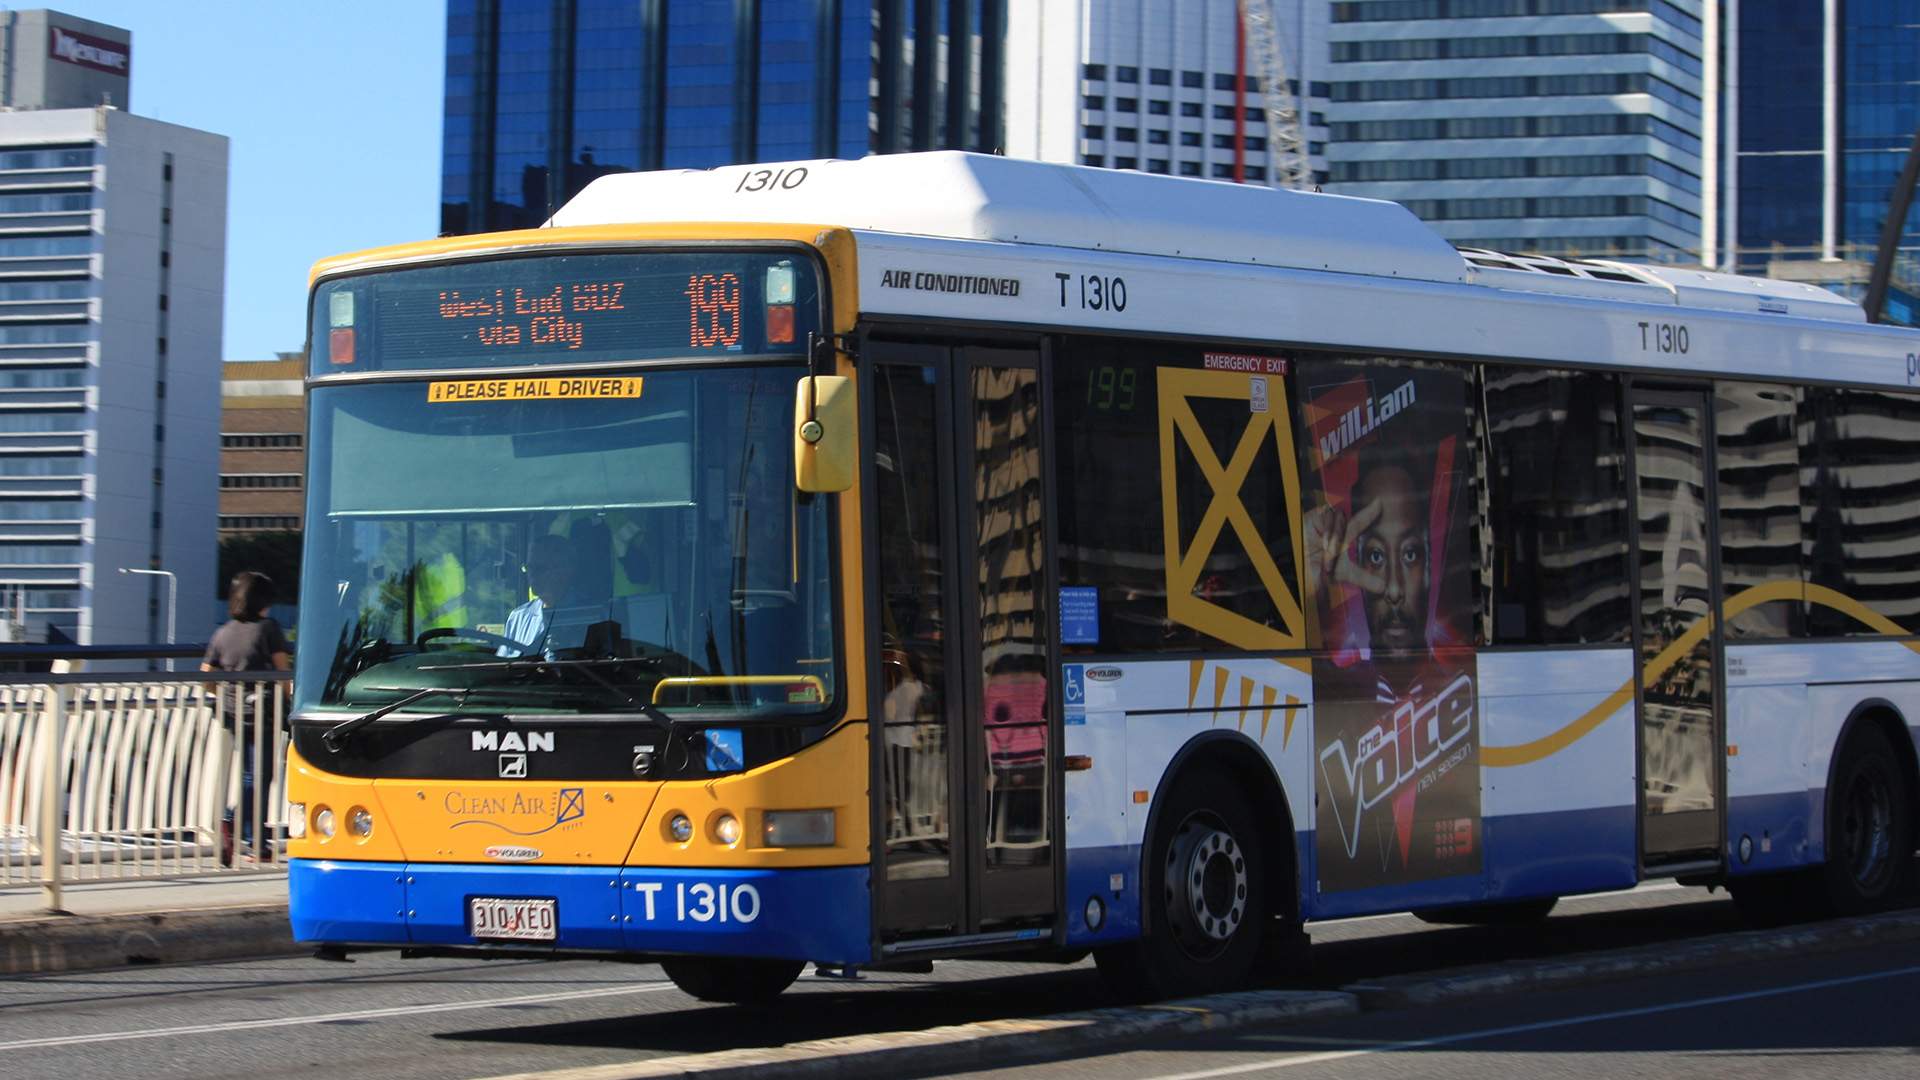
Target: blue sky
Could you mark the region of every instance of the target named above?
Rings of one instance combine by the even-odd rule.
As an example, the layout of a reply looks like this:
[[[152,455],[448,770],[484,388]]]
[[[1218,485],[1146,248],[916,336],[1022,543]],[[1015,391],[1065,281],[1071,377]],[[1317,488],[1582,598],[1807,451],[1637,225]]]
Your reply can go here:
[[[231,141],[223,358],[233,360],[265,359],[302,346],[307,271],[318,258],[360,248],[432,237],[438,231],[445,18],[444,0],[53,0],[44,6],[133,31],[131,112],[224,135]]]

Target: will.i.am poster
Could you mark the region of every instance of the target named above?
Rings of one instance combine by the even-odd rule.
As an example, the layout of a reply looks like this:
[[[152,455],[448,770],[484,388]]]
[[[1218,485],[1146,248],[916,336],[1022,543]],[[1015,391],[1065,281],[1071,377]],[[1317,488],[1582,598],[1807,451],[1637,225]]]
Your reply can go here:
[[[1480,789],[1469,549],[1467,385],[1461,372],[1432,366],[1327,361],[1300,365],[1306,462],[1304,541],[1307,585],[1321,645],[1314,661],[1317,867],[1321,892],[1334,892],[1401,884],[1479,872],[1481,865]]]

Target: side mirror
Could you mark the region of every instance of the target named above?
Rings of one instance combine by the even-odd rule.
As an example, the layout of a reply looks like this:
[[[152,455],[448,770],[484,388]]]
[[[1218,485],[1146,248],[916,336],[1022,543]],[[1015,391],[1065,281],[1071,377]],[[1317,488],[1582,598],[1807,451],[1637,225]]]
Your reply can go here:
[[[851,488],[855,476],[857,439],[853,379],[843,376],[806,376],[799,380],[796,393],[794,446],[795,480],[798,491],[820,493],[841,492]]]

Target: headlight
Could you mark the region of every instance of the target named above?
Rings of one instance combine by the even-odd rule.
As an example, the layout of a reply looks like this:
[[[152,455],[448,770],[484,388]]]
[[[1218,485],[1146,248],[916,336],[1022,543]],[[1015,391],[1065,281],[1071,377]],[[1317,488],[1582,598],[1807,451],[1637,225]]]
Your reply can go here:
[[[737,843],[741,835],[741,826],[737,818],[730,814],[723,813],[713,821],[712,830],[714,839],[719,843],[725,845],[731,845]]]
[[[356,837],[363,838],[370,836],[374,823],[372,814],[364,808],[356,807],[349,812],[347,823],[347,829],[350,834]]]
[[[335,815],[331,809],[323,806],[316,810],[313,817],[313,829],[323,841],[332,838],[335,832]]]
[[[676,813],[668,820],[668,832],[674,841],[684,843],[688,841],[693,834],[693,826],[689,818],[684,814]]]
[[[819,810],[780,811],[770,810],[764,813],[762,821],[762,845],[769,847],[795,847],[830,846],[835,843],[836,819],[834,809]]]
[[[287,818],[288,838],[293,839],[300,839],[305,837],[307,833],[307,808],[305,803],[290,803]]]

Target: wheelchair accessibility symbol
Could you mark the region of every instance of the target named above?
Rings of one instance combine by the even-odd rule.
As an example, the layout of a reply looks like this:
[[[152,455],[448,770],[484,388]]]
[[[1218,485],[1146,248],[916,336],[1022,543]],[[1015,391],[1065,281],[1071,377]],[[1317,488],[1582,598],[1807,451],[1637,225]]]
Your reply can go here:
[[[1078,664],[1063,665],[1064,680],[1063,685],[1063,704],[1070,708],[1085,705],[1084,680],[1084,665]]]

